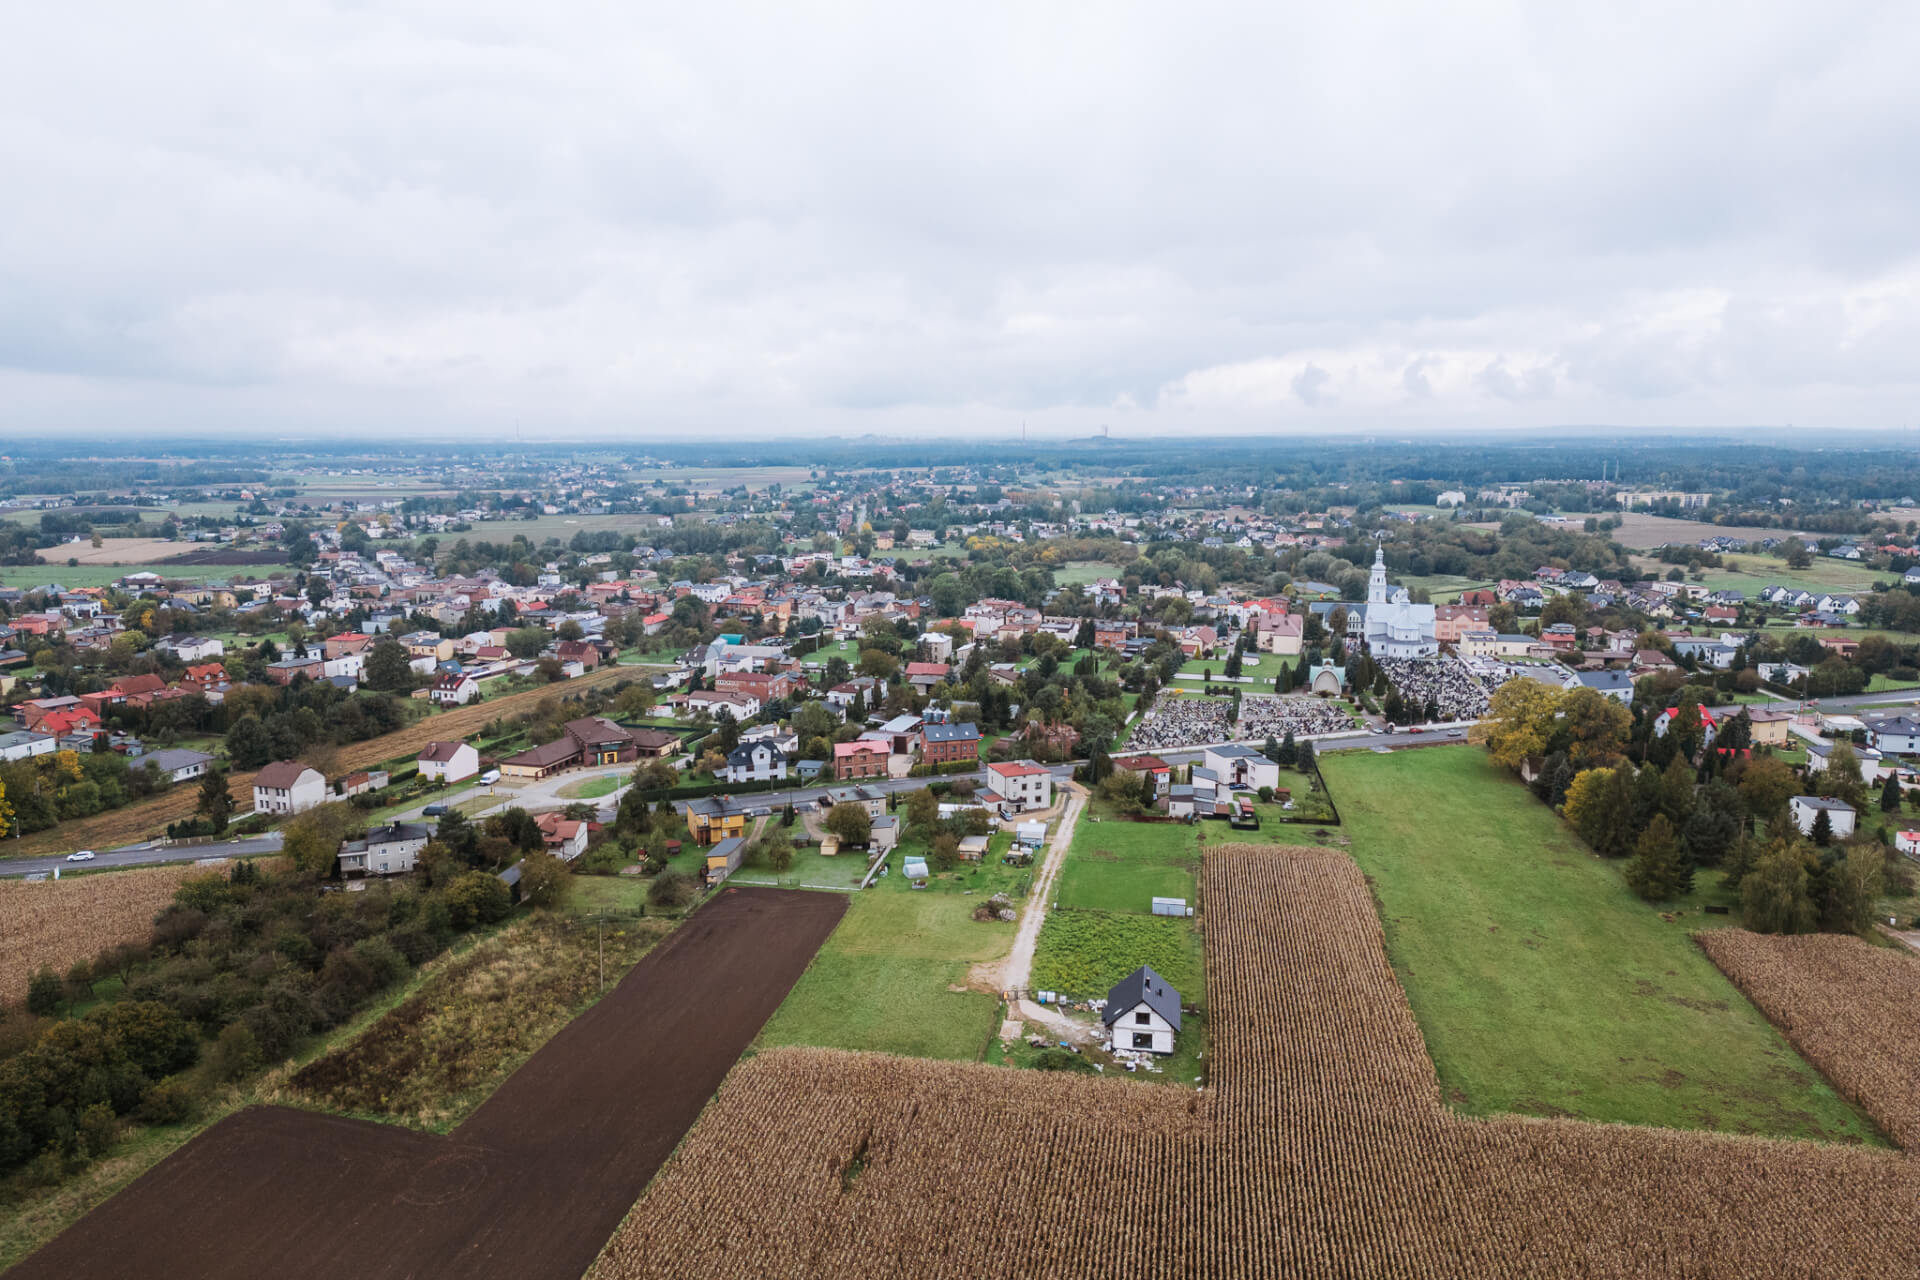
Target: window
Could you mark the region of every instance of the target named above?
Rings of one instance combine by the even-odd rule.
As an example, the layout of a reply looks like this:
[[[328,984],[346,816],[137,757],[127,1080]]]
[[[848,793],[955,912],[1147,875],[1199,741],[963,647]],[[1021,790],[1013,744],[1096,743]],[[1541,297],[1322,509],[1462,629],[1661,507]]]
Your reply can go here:
[[[1134,1020],[1137,1025],[1150,1025],[1151,1017],[1150,1013],[1146,1011],[1141,1011],[1134,1014]]]
[[[1133,1047],[1137,1049],[1153,1049],[1153,1037],[1151,1033],[1137,1032],[1133,1036]]]

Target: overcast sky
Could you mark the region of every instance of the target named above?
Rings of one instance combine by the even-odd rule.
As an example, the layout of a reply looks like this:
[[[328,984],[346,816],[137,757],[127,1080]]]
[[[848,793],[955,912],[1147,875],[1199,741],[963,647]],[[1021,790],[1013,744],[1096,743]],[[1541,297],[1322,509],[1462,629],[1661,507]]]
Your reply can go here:
[[[1128,434],[1513,427],[1566,424],[1916,428],[1920,407],[1920,4],[1287,5],[782,5],[498,3],[72,3],[16,8],[0,63],[0,431],[206,431],[666,436],[1038,431]]]

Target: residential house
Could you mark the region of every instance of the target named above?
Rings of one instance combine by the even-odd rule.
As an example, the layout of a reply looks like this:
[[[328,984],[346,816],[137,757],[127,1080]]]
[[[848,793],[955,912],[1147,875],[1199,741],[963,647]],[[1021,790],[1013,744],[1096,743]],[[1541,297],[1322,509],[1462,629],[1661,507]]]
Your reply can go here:
[[[871,819],[868,846],[869,855],[873,857],[882,856],[889,852],[898,845],[901,829],[901,822],[897,816],[884,813]]]
[[[1302,615],[1284,615],[1262,614],[1258,616],[1258,629],[1254,640],[1259,652],[1284,656],[1296,656],[1302,652],[1305,620]]]
[[[1835,839],[1845,839],[1853,833],[1856,821],[1855,810],[1843,801],[1830,797],[1804,795],[1792,797],[1789,802],[1790,816],[1803,835],[1811,835],[1819,814],[1823,812],[1827,815],[1832,834]]]
[[[421,777],[442,782],[458,782],[479,774],[480,761],[477,749],[469,743],[450,741],[435,741],[422,750],[417,759],[418,772]]]
[[[500,766],[503,776],[541,778],[568,767],[613,765],[632,762],[639,756],[631,731],[602,716],[589,716],[566,722],[562,727],[562,736],[554,741],[534,747],[503,760]]]
[[[829,809],[841,804],[857,804],[865,810],[871,820],[877,820],[886,813],[886,793],[876,789],[856,785],[852,787],[830,789],[821,800],[822,807]]]
[[[770,742],[761,741],[752,743],[741,743],[727,756],[723,774],[725,780],[732,783],[763,782],[786,778],[788,774],[788,757],[786,752]]]
[[[253,786],[253,803],[255,813],[278,815],[297,814],[323,803],[327,797],[327,784],[324,776],[312,768],[296,761],[278,761],[266,765],[256,773]]]
[[[1466,632],[1488,630],[1489,609],[1484,606],[1457,604],[1435,605],[1435,640],[1443,644],[1458,645]]]
[[[267,665],[266,673],[269,680],[276,685],[290,685],[297,677],[312,680],[321,678],[323,674],[324,659],[318,657],[297,656],[284,658]]]
[[[1635,694],[1632,679],[1626,671],[1617,670],[1571,672],[1564,680],[1562,687],[1566,689],[1587,688],[1629,706]]]
[[[572,861],[586,850],[595,824],[583,819],[569,819],[558,813],[549,812],[535,816],[535,825],[541,830],[545,851],[564,861]]]
[[[976,725],[970,722],[926,723],[921,730],[920,741],[921,760],[923,764],[941,765],[974,761],[978,759],[981,736]]]
[[[426,824],[396,823],[370,829],[362,839],[344,841],[338,850],[339,870],[343,876],[387,875],[402,874],[414,870],[420,853],[433,836]]]
[[[1218,776],[1229,786],[1257,789],[1264,787],[1278,788],[1280,779],[1279,766],[1252,747],[1241,743],[1207,747],[1204,752],[1204,766]]]
[[[472,674],[462,671],[448,671],[438,676],[431,689],[430,696],[434,704],[440,706],[464,706],[480,697],[480,684]]]
[[[734,806],[724,797],[696,797],[686,802],[686,820],[690,836],[698,844],[707,845],[744,835],[749,814],[748,808]]]
[[[194,750],[173,748],[155,751],[144,757],[147,764],[172,783],[179,783],[205,774],[211,769],[215,759],[212,755]]]
[[[1110,989],[1101,1015],[1103,1023],[1110,1033],[1114,1051],[1172,1054],[1181,1028],[1181,1005],[1179,992],[1152,968],[1141,966]]]
[[[1869,742],[1884,755],[1909,755],[1920,754],[1920,718],[1903,715],[1897,715],[1868,722]]]
[[[888,742],[866,739],[856,740],[834,744],[833,753],[834,777],[839,780],[887,776],[889,758],[892,753]]]
[[[1785,747],[1789,740],[1789,729],[1794,713],[1789,710],[1779,710],[1760,707],[1749,707],[1747,713],[1751,726],[1751,739],[1754,746]]]
[[[759,699],[747,694],[714,690],[702,690],[686,695],[686,706],[690,715],[704,711],[717,720],[723,712],[738,722],[743,722],[759,714],[762,704]]]
[[[947,664],[935,662],[909,662],[906,667],[905,676],[907,683],[923,696],[930,696],[934,687],[949,678],[950,670]]]
[[[201,663],[224,656],[224,643],[221,639],[197,636],[166,636],[155,642],[154,649],[184,664]]]
[[[0,734],[0,763],[11,762],[54,753],[58,748],[58,738],[52,734],[26,730],[18,730]]]
[[[1052,803],[1053,776],[1049,771],[1030,760],[1010,762],[998,762],[988,765],[989,802],[1012,807],[1018,813],[1048,808]]]
[[[1138,754],[1113,759],[1115,769],[1137,774],[1148,780],[1150,787],[1149,802],[1165,795],[1171,782],[1171,766],[1156,756],[1145,754]]]
[[[629,731],[638,758],[653,759],[665,758],[676,753],[682,742],[680,735],[667,730],[652,728],[640,728]]]
[[[1712,708],[1702,706],[1697,708],[1702,728],[1702,746],[1711,746],[1719,728],[1720,721]],[[1664,737],[1671,723],[1679,716],[1678,707],[1669,707],[1661,712],[1655,719],[1653,725],[1653,734],[1657,737]]]

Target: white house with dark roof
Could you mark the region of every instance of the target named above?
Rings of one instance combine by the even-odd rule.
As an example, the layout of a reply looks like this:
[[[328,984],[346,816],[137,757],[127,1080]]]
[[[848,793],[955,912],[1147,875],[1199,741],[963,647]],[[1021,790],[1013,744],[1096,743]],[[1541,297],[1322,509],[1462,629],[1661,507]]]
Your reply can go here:
[[[1571,672],[1562,684],[1565,689],[1587,688],[1625,704],[1631,704],[1634,694],[1633,682],[1625,670],[1612,670]]]
[[[476,747],[463,742],[437,741],[428,744],[418,756],[417,767],[421,777],[444,782],[455,782],[478,775],[480,760]]]
[[[1851,805],[1831,797],[1809,796],[1794,796],[1789,801],[1790,814],[1796,826],[1803,835],[1811,835],[1820,813],[1826,813],[1834,839],[1845,839],[1854,832],[1857,814]]]
[[[1143,965],[1109,990],[1101,1019],[1111,1034],[1112,1048],[1117,1051],[1172,1054],[1181,1028],[1180,994],[1160,974]]]
[[[323,803],[327,797],[327,785],[324,776],[316,770],[297,761],[280,761],[268,764],[256,773],[253,786],[254,808],[255,813],[286,815],[299,813]]]

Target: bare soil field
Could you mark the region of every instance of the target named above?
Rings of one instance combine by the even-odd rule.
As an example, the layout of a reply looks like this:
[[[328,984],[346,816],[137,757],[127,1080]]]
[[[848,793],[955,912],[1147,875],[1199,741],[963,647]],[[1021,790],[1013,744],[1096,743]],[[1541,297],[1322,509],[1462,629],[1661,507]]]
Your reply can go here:
[[[284,1108],[251,1108],[213,1127],[13,1269],[12,1280],[200,1277],[206,1280],[459,1276],[466,1280],[573,1280],[581,1274],[846,910],[839,895],[742,888],[721,893],[637,965],[619,987],[559,1033],[449,1138]]]
[[[238,566],[279,564],[283,562],[285,552],[277,549],[250,550],[215,546],[193,550],[168,558],[168,563],[201,566],[232,565]]]
[[[1466,1118],[1447,1109],[1413,1014],[1388,962],[1366,878],[1339,851],[1227,845],[1209,850],[1205,874],[1210,1081],[1205,1092],[806,1048],[764,1053],[739,1066],[597,1262],[592,1280],[638,1277],[1261,1277],[1859,1277],[1909,1275],[1920,1230],[1920,1160],[1866,1148],[1513,1116]]]
[[[38,556],[42,563],[64,565],[68,559],[77,560],[80,565],[142,565],[173,560],[194,544],[151,538],[118,538],[102,537],[101,547],[94,547],[86,540],[43,549]]]
[[[1793,531],[1777,528],[1745,526],[1726,526],[1652,515],[1641,511],[1620,514],[1621,526],[1610,535],[1614,541],[1631,550],[1644,550],[1668,543],[1695,544],[1703,539],[1716,536],[1732,536],[1752,541],[1790,536]]]
[[[336,748],[334,770],[336,775],[370,767],[387,760],[420,752],[429,742],[472,735],[496,717],[528,710],[547,697],[559,698],[593,685],[637,678],[635,670],[608,666],[563,683],[528,690],[430,715],[394,733]],[[1,841],[0,858],[45,856],[81,848],[112,848],[163,832],[166,825],[193,815],[199,789],[192,784],[173,787],[161,795],[84,820],[72,821],[17,839]],[[251,811],[253,772],[229,774],[230,790],[240,814]]]
[[[183,879],[212,870],[192,863],[117,871],[36,882],[0,880],[0,1005],[23,1001],[31,974],[45,964],[63,975],[75,961],[92,960],[102,949],[122,942],[146,941],[156,915],[170,900]]]

